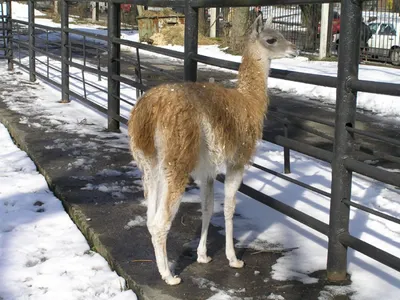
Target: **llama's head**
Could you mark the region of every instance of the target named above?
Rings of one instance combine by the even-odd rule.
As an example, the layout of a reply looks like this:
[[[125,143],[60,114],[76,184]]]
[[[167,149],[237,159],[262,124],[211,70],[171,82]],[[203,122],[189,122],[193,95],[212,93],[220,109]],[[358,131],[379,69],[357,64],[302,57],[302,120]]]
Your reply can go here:
[[[269,59],[273,59],[287,57],[294,57],[298,55],[298,51],[295,45],[285,39],[281,33],[271,27],[272,21],[272,16],[268,17],[265,24],[263,24],[262,15],[260,15],[255,21],[252,26],[250,37],[250,43],[256,44],[263,56]]]

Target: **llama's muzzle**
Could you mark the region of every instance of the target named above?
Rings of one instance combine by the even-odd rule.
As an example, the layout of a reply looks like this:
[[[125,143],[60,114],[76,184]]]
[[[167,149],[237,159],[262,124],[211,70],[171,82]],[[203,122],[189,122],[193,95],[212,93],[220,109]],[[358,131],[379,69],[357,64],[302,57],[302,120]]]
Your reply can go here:
[[[293,43],[287,52],[286,51],[286,56],[289,57],[294,58],[292,57],[297,57],[300,53],[300,52],[294,44]]]

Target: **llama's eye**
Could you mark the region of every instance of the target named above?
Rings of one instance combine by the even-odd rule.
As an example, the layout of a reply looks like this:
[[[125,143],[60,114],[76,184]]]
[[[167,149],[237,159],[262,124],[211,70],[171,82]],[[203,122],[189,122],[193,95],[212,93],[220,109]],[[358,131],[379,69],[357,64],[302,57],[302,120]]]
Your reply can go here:
[[[268,39],[265,41],[269,44],[273,44],[278,40],[274,38],[270,38],[272,39]]]

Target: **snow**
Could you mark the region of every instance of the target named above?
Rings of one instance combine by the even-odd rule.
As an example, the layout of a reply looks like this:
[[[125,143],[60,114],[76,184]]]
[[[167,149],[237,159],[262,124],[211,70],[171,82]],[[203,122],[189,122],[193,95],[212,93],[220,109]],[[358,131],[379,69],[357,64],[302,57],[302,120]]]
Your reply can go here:
[[[111,270],[104,258],[91,250],[86,240],[64,210],[60,201],[50,191],[44,178],[37,170],[35,165],[26,154],[14,145],[5,127],[0,124],[0,183],[0,298],[4,300],[32,299],[99,299],[130,300],[137,299],[131,290],[124,290],[125,281]]]
[[[279,280],[294,279],[308,284],[318,281],[308,274],[326,268],[327,238],[303,225],[268,208],[240,193],[238,197],[237,211],[240,216],[235,219],[235,236],[238,241],[238,247],[250,247],[258,250],[279,249],[291,249],[273,265],[272,278]],[[78,132],[82,134],[90,134],[94,130],[98,133],[106,123],[105,117],[74,101],[63,107],[53,101],[58,98],[59,92],[41,82],[32,93],[39,97],[30,101],[31,108],[26,109],[27,103],[23,103],[26,116],[40,112],[60,128],[68,132]],[[400,288],[399,276],[397,272],[350,249],[348,270],[352,277],[351,289],[354,293],[352,299],[372,300],[381,297],[387,299],[396,299]],[[329,199],[251,167],[247,170],[244,180],[246,184],[310,215],[324,222],[328,222]],[[395,255],[400,257],[400,226],[352,208],[350,228],[352,234]],[[372,208],[378,209],[395,217],[400,217],[399,190],[395,188],[355,174],[353,182],[353,196],[352,200]],[[291,151],[291,177],[329,192],[331,177],[331,170],[329,165]],[[255,162],[279,172],[283,170],[283,150],[278,146],[263,142],[259,144]],[[217,182],[215,192],[215,214],[211,223],[223,227],[224,221],[222,205],[223,197],[223,185]],[[96,189],[112,195],[118,199],[118,185],[111,182],[98,185],[89,184],[84,189]],[[4,94],[8,106],[14,110],[21,111],[22,106],[15,99],[25,96],[23,91],[15,91]],[[13,166],[24,173],[31,172],[34,167],[30,161],[26,163],[18,155],[17,164],[5,163],[7,167]],[[195,189],[185,194],[183,201],[198,202],[200,197]],[[123,127],[123,134],[118,136],[118,147],[128,148],[126,131]],[[143,226],[146,219],[133,220],[125,226]],[[107,170],[100,171],[98,176],[108,176],[118,174],[115,170]],[[214,299],[223,299],[231,296],[225,291],[216,291],[221,297]],[[91,160],[82,161],[78,160],[77,164],[90,168]],[[13,228],[13,223],[6,222],[2,230],[7,232]],[[85,118],[90,127],[80,126],[77,121]],[[17,79],[27,81],[27,74],[15,75]],[[43,217],[50,209],[46,205],[46,211],[38,215]],[[25,118],[24,122],[30,126],[29,118]],[[137,174],[127,165],[127,171]],[[32,211],[32,200],[27,207]],[[29,179],[31,186],[36,182]],[[0,68],[6,68],[3,62]],[[74,146],[65,144],[66,148]],[[34,211],[30,214],[36,215]]]
[[[131,220],[123,227],[128,230],[129,229],[136,226],[145,226],[146,224],[146,219],[141,216],[136,216],[134,220]]]
[[[21,3],[16,1],[12,1],[12,17],[13,19],[17,19],[25,21],[28,21],[28,11],[27,7],[28,7],[26,3]],[[37,10],[35,10],[35,16],[44,16],[45,14]]]
[[[0,217],[6,221],[0,224],[0,237],[2,253],[0,257],[0,291],[5,289],[3,277],[12,278],[13,284],[6,292],[19,296],[27,290],[26,280],[34,282],[35,293],[41,292],[40,288],[46,283],[52,292],[51,284],[63,280],[70,280],[62,286],[77,293],[86,292],[84,299],[92,299],[90,292],[103,288],[102,293],[107,293],[110,300],[113,293],[119,297],[135,297],[131,292],[118,293],[121,280],[107,268],[106,262],[91,252],[81,235],[72,236],[74,225],[63,211],[59,202],[48,190],[44,179],[36,172],[33,164],[24,153],[14,147],[2,126],[0,141],[11,150],[0,149],[0,154],[11,151],[8,157],[13,160],[0,168],[1,184],[9,180],[14,192],[21,187],[21,192],[9,195],[10,191],[6,188],[0,188]],[[237,201],[237,216],[234,221],[235,237],[238,241],[237,247],[249,247],[260,251],[274,249],[290,249],[273,266],[271,276],[277,280],[297,280],[307,284],[318,280],[309,274],[326,268],[327,237],[239,193]],[[14,100],[25,96],[24,91],[2,92],[9,108],[27,114],[40,113],[47,117],[43,120],[65,131],[84,134],[99,133],[106,123],[106,118],[75,101],[61,108],[54,100],[60,97],[59,91],[41,82],[31,93],[39,98],[22,104]],[[399,273],[353,250],[349,250],[348,267],[352,282],[348,287],[327,287],[320,294],[319,300],[330,299],[326,291],[336,294],[351,293],[351,300],[397,299],[400,292]],[[249,166],[244,179],[246,184],[326,223],[329,219],[329,199]],[[355,209],[351,209],[350,230],[351,234],[400,258],[400,225],[382,219]],[[355,174],[352,187],[352,200],[395,217],[400,218],[400,191],[395,187]],[[324,190],[330,193],[331,175],[331,166],[291,150],[291,177]],[[327,103],[335,103],[336,89],[269,78],[269,87]],[[400,98],[359,92],[358,108],[368,110],[383,116],[400,117]],[[337,63],[313,61],[300,57],[296,59],[273,60],[272,67],[287,70],[335,76],[337,71]],[[260,142],[254,162],[278,172],[283,170],[283,148],[269,143]],[[400,69],[360,65],[360,79],[396,83],[400,83]],[[76,255],[72,258],[62,257],[71,263],[71,269],[67,272],[77,276],[62,276],[48,275],[52,267],[46,268],[49,263],[60,261],[59,257],[52,258],[51,254],[64,255],[68,254],[56,248],[58,244],[66,243]],[[211,223],[224,227],[223,207],[223,184],[215,183],[215,214]],[[199,54],[240,62],[240,57],[226,54],[216,46],[200,46]],[[195,283],[216,292],[212,299],[232,299],[232,292],[219,290],[213,283],[199,277]],[[94,272],[100,277],[96,286],[77,288],[74,284],[90,284],[85,280],[74,281],[82,274],[93,276],[93,265],[102,267],[101,271]],[[84,189],[103,191],[118,199],[117,184],[109,183],[98,185],[88,184]],[[105,94],[87,87],[91,99],[104,106],[107,102]],[[119,139],[109,142],[127,150],[128,144],[125,127],[120,134],[114,136]],[[136,99],[133,88],[122,85],[121,95],[134,103]],[[61,230],[68,233],[60,237],[53,230],[48,232],[40,224],[50,224],[52,228],[66,224],[67,228]],[[103,88],[108,87],[105,78],[99,82],[96,75],[85,74],[87,80]],[[185,194],[183,202],[199,202],[198,191],[192,190]],[[144,225],[145,218],[132,220],[125,225],[125,229]],[[90,169],[92,161],[88,158],[75,161],[75,165]],[[128,116],[131,105],[123,103],[121,108],[122,116]],[[83,95],[82,85],[70,79],[75,91]],[[98,176],[116,176],[115,170],[103,170]],[[137,40],[137,33],[131,32],[126,35],[126,39]],[[59,73],[50,71],[50,77],[59,81]],[[33,206],[39,196],[44,205],[38,207]],[[40,126],[29,122],[29,117],[20,120],[30,126]],[[79,77],[82,71],[71,68],[71,73]],[[182,46],[166,46],[166,48],[183,51]],[[14,75],[19,80],[27,81],[27,75]],[[281,295],[270,294],[268,299],[282,299]],[[79,273],[73,266],[73,260],[79,261]],[[37,244],[38,236],[45,238],[46,243]],[[60,139],[59,144],[66,149],[74,146],[63,143]],[[41,270],[41,275],[30,276],[33,270]],[[2,79],[16,80],[6,72]],[[137,176],[137,171],[132,171],[127,165],[127,171]],[[6,69],[5,62],[0,62],[0,69]],[[82,121],[93,126],[78,126]],[[23,222],[23,226],[15,228],[16,222]],[[38,64],[39,71],[45,72],[44,67]],[[61,242],[60,238],[70,238],[67,242]],[[60,264],[53,267],[60,273]],[[44,206],[45,212],[35,212]],[[16,215],[10,219],[6,217],[11,213]],[[157,54],[153,54],[155,59],[161,59]],[[57,235],[47,240],[47,235]],[[12,254],[13,260],[6,259]],[[51,245],[53,239],[59,241]]]

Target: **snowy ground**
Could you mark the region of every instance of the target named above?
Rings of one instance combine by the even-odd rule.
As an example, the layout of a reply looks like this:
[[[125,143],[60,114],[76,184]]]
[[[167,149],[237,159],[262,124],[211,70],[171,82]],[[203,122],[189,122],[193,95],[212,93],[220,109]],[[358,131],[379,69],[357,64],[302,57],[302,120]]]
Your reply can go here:
[[[5,130],[1,127],[0,142],[8,147],[0,149],[1,164],[6,158],[12,160],[0,168],[0,186],[9,181],[13,186],[12,190],[5,187],[0,189],[0,218],[7,221],[0,224],[1,257],[0,262],[0,295],[22,295],[33,280],[36,294],[42,292],[43,282],[56,286],[60,280],[71,280],[61,283],[66,290],[69,286],[75,293],[88,292],[82,299],[91,299],[96,292],[104,293],[104,299],[110,299],[113,293],[118,294],[123,281],[108,269],[105,261],[96,254],[90,253],[87,244],[63,211],[61,205],[48,190],[44,180],[36,171],[26,155],[14,148]],[[272,247],[297,248],[279,259],[273,267],[272,278],[280,280],[295,279],[308,284],[317,281],[308,274],[326,268],[327,241],[326,237],[240,194],[237,211],[243,217],[235,220],[235,235],[239,242],[238,246],[244,246],[264,250]],[[349,289],[354,292],[351,299],[368,300],[383,299],[398,300],[400,292],[400,279],[399,273],[350,249],[348,270],[353,281]],[[250,167],[245,176],[245,183],[324,222],[328,222],[329,199]],[[366,213],[352,209],[350,230],[351,234],[400,257],[400,226]],[[400,214],[400,193],[398,189],[355,174],[352,189],[352,200],[399,218]],[[326,191],[330,191],[331,170],[329,165],[292,151],[292,177]],[[59,92],[42,83],[41,88],[31,93],[40,99],[33,100],[30,109],[24,109],[29,113],[46,111],[49,116],[57,116],[71,125],[76,123],[76,109],[62,109],[53,101],[60,98]],[[270,78],[269,87],[276,87],[294,94],[317,98],[324,102],[334,103],[335,89],[290,82]],[[400,117],[400,98],[373,94],[359,93],[358,107],[368,109],[382,115]],[[332,62],[310,62],[303,58],[287,59],[274,61],[272,67],[277,68],[335,76],[337,64]],[[255,162],[277,171],[283,171],[283,152],[280,147],[267,143],[260,143]],[[380,67],[360,66],[360,78],[365,79],[400,83],[400,70]],[[60,265],[56,263],[62,255],[73,253],[72,257],[61,259],[80,262],[77,270],[71,264],[73,274],[89,277],[99,273],[100,279],[92,280],[98,284],[79,288],[85,283],[89,283],[86,279],[78,280],[76,276],[59,276],[54,278],[49,272],[54,269],[60,274]],[[59,236],[56,232],[72,232],[73,227],[77,235],[68,242],[58,242],[58,244],[67,243],[71,250],[67,253],[57,250],[55,245],[42,242],[37,236],[45,238],[55,234],[49,241],[70,237],[65,234]],[[204,46],[198,50],[202,54],[240,62],[240,57],[228,55],[214,46]],[[222,184],[217,184],[214,224],[223,226],[221,201],[223,193]],[[92,123],[105,127],[106,119],[99,115],[95,116],[85,107],[73,102],[74,106]],[[55,216],[60,216],[59,224],[66,224],[66,229],[48,231],[41,226],[55,223]],[[91,90],[91,95],[105,105],[105,95]],[[186,193],[184,201],[198,202],[198,194]],[[122,92],[134,102],[134,92],[129,86]],[[97,82],[97,75],[88,79],[102,87],[106,87],[106,81]],[[134,299],[133,293],[125,292],[117,296]],[[8,102],[11,109],[19,109],[9,97]],[[82,87],[73,82],[74,89],[82,94]],[[212,299],[230,299],[224,293]],[[22,96],[26,91],[15,91],[13,97]],[[130,105],[123,105],[124,116],[129,111]],[[2,282],[9,282],[13,277],[13,285],[2,286]],[[168,46],[173,49],[183,51],[181,46]],[[5,62],[0,62],[0,69],[6,70]],[[42,275],[33,277],[31,272],[38,272]],[[33,205],[39,200],[44,205],[38,206]],[[15,219],[23,226],[15,227]],[[70,69],[78,76],[81,71]],[[135,33],[126,38],[136,39]],[[18,77],[27,80],[27,74]],[[31,175],[31,180],[21,180]],[[321,292],[320,300],[326,300]],[[66,131],[75,129],[65,126]],[[45,212],[36,212],[43,207]],[[58,255],[52,259],[51,254]],[[54,262],[54,266],[46,267]],[[55,72],[54,78],[59,77]]]
[[[49,189],[45,179],[37,170],[35,165],[26,154],[15,146],[4,126],[0,123],[0,201],[0,299],[5,300],[32,299],[95,299],[132,300],[137,298],[131,290],[124,291],[126,281],[111,270],[105,259],[91,250],[86,240],[64,210],[60,202]]]

